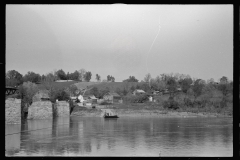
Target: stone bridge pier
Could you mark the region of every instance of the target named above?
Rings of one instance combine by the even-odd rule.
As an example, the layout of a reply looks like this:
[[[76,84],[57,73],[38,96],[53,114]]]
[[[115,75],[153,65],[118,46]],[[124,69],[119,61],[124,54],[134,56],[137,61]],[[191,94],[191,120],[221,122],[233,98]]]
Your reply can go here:
[[[70,107],[68,102],[64,101],[60,101],[56,103],[52,104],[52,102],[48,101],[36,101],[38,102],[33,102],[28,108],[28,112],[27,119],[51,119],[54,117],[69,117],[70,115]],[[9,98],[5,100],[5,123],[10,124],[20,124],[21,122],[21,99],[11,98]]]
[[[69,117],[70,115],[70,110],[69,103],[65,101],[59,101],[53,104],[52,102],[48,101],[36,101],[38,102],[33,102],[31,106],[28,109],[28,119],[51,119],[54,117]]]
[[[21,122],[21,99],[11,98],[9,98],[5,100],[5,124],[20,124]]]
[[[29,106],[28,111],[28,115],[27,119],[51,119],[53,118],[53,114],[52,103],[49,101],[35,101],[37,102],[33,102],[31,106]]]
[[[55,116],[58,117],[66,117],[70,116],[70,107],[68,102],[64,101],[59,101],[54,104],[54,108]]]

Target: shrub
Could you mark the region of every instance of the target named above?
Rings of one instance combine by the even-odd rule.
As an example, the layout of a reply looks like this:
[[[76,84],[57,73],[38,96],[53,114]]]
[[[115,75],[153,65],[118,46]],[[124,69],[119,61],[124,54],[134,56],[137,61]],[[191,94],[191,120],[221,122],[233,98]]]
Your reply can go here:
[[[70,96],[64,89],[60,89],[60,91],[59,89],[56,95],[56,99],[60,100],[61,101],[65,100],[69,100]]]
[[[184,105],[189,106],[191,106],[192,108],[193,104],[192,101],[188,98],[184,98],[183,102],[184,100]]]
[[[165,109],[169,108],[169,102],[168,101],[164,101],[163,104],[163,108]]]
[[[223,101],[220,102],[220,108],[223,108],[227,106],[227,102],[223,100]]]
[[[142,95],[137,96],[137,102],[143,103],[144,102],[148,101],[148,96],[144,94]]]
[[[111,103],[106,101],[102,101],[98,104],[103,105],[108,105],[113,103]]]
[[[55,97],[57,90],[54,88],[50,88],[49,91],[49,97],[51,102],[54,103],[56,101]]]
[[[163,107],[166,109],[175,109],[173,110],[179,109],[179,105],[178,102],[174,101],[174,99],[169,97],[169,100],[163,102]]]
[[[134,103],[136,99],[136,96],[132,95],[127,95],[123,97],[123,101],[126,102]]]
[[[19,88],[19,92],[17,97],[22,99],[22,101],[23,99],[25,103],[29,103],[30,105],[32,103],[32,99],[34,95],[38,92],[38,88],[37,85],[31,82],[24,82],[22,86]]]
[[[124,97],[123,98],[124,103],[125,102],[136,103],[143,103],[147,101],[148,101],[148,96],[144,94],[145,95],[128,95]]]
[[[197,79],[194,83],[193,87],[192,85],[192,91],[193,89],[195,99],[202,94],[203,89],[204,85],[205,84],[201,83],[202,80],[201,79]]]
[[[56,100],[57,99],[60,101],[64,101],[64,100],[66,101],[70,99],[70,96],[68,92],[64,89],[58,89],[52,88],[54,89],[51,89],[49,93],[50,100],[53,104]]]
[[[210,103],[211,101],[211,105],[215,108],[219,108],[220,106],[221,98],[211,98]]]
[[[159,96],[157,97],[155,97],[156,102],[158,103],[162,103],[163,102],[163,98]]]
[[[206,101],[204,100],[195,100],[194,102],[194,106],[196,106],[200,108],[201,108],[205,107],[206,103]]]
[[[76,94],[76,92],[78,89],[76,85],[73,84],[69,86],[68,89],[69,94],[72,94],[74,97]]]

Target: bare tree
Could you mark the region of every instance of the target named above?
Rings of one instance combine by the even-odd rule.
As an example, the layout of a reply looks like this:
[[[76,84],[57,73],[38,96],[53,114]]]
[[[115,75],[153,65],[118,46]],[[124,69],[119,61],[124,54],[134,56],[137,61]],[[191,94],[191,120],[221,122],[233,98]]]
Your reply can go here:
[[[151,78],[151,74],[149,73],[145,75],[144,80],[145,82],[149,83],[149,87],[151,87],[150,82]]]
[[[86,72],[86,70],[82,68],[83,69],[81,69],[77,72],[79,72],[79,78],[77,78],[81,81],[84,81],[84,76]]]
[[[54,77],[54,72],[50,72],[45,75],[45,79],[44,79],[43,83],[46,87],[46,89],[51,90],[52,86],[52,84],[56,79],[55,75]]]

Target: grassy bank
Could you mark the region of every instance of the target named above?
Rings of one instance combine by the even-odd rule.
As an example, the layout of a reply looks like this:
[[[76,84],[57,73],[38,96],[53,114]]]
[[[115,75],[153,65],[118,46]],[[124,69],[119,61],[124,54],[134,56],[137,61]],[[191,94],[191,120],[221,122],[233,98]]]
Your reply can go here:
[[[175,95],[174,99],[170,102],[168,94],[154,97],[155,102],[146,101],[143,103],[133,103],[130,98],[135,98],[132,96],[123,98],[124,103],[120,104],[100,105],[97,106],[96,109],[88,109],[84,107],[76,107],[74,110],[73,115],[92,116],[101,116],[101,109],[110,109],[117,113],[120,116],[161,116],[197,116],[232,117],[233,110],[232,95],[225,97],[225,101],[223,101],[224,97],[221,93],[216,91],[212,95],[208,95],[204,94],[200,96],[195,99],[193,96],[180,93]]]
[[[132,116],[130,117],[139,116],[145,116],[172,117],[232,117],[232,113],[230,115],[228,111],[221,110],[217,113],[215,109],[207,108],[202,109],[196,108],[186,108],[176,109],[178,110],[165,109],[161,106],[160,106],[155,103],[142,103],[136,104],[124,104],[104,105],[106,106],[100,105],[95,108],[96,109],[81,107],[74,107],[73,111],[71,115],[74,116],[89,116],[89,117],[93,116],[102,117],[105,110],[110,110],[119,115],[120,117],[125,116]]]
[[[132,103],[124,102],[125,104],[118,105],[114,105],[112,106],[116,108],[140,110],[146,110],[153,111],[155,110],[167,112],[189,112],[194,113],[213,114],[217,114],[221,115],[232,116],[233,110],[232,95],[230,95],[224,98],[222,94],[220,92],[216,92],[215,94],[209,95],[204,94],[196,98],[196,100],[193,96],[182,94],[184,93],[179,93],[175,95],[174,99],[170,100],[169,101],[169,96],[168,94],[154,97],[155,101],[155,102],[136,103]]]
[[[175,110],[171,109],[164,108],[163,106],[155,103],[143,103],[141,104],[120,104],[109,106],[108,108],[115,110],[120,113],[128,114],[128,113],[132,114],[132,113],[136,114],[145,115],[164,115],[171,116],[169,115],[176,116],[215,116],[232,117],[232,113],[231,106],[223,108],[215,108],[212,106],[206,106],[203,108],[197,106],[190,108],[185,106]]]

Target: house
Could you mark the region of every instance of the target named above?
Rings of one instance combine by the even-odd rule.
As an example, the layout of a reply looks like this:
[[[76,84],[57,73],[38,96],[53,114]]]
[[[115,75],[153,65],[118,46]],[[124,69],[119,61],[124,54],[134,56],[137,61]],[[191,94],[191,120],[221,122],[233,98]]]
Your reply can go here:
[[[88,98],[91,99],[98,99],[93,95],[89,95]]]
[[[133,91],[133,95],[145,94],[146,92],[140,89],[137,89]]]
[[[153,90],[155,91],[152,91],[152,94],[155,95],[159,94],[161,92],[157,91]]]
[[[50,98],[48,94],[49,94],[49,91],[47,90],[40,90],[33,96],[32,100],[33,102],[40,101],[46,101],[50,100]]]
[[[83,103],[84,99],[84,97],[80,94],[78,97],[78,100],[81,102],[79,103]]]
[[[83,96],[87,103],[88,102],[89,102],[93,104],[97,104],[97,100],[99,100],[93,95],[89,95],[87,96]]]
[[[103,97],[104,101],[111,103],[121,103],[122,97],[118,94],[114,92],[110,92],[106,93]]]
[[[72,100],[76,100],[78,98],[75,96],[69,98]]]

